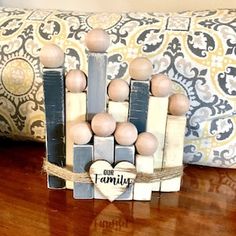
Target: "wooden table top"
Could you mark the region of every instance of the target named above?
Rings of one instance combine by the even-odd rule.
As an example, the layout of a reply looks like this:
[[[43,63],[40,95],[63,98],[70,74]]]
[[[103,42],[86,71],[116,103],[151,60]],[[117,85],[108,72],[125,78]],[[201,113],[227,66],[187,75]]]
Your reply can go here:
[[[0,235],[44,236],[51,235],[62,236],[95,235],[136,235],[164,235],[173,236],[194,235],[221,236],[236,235],[236,170],[231,170],[192,166],[185,167],[181,191],[177,193],[153,193],[151,202],[130,201],[109,203],[105,200],[73,200],[72,191],[66,190],[55,191],[46,189],[46,176],[41,172],[42,161],[45,154],[44,144],[25,142],[0,141]]]

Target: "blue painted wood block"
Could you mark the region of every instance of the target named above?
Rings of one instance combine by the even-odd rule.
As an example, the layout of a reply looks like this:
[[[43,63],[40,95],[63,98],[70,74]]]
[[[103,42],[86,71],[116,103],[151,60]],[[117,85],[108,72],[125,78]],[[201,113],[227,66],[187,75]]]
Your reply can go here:
[[[64,70],[63,68],[51,69],[47,69],[43,68],[43,75],[44,95],[45,103],[46,125],[46,135],[47,159],[49,162],[57,165],[63,167],[65,166],[65,112],[64,108],[65,100]],[[48,175],[48,188],[65,188],[65,180],[51,175]]]
[[[149,81],[141,81],[131,80],[131,87],[130,98],[129,109],[128,120],[135,125],[138,131],[138,133],[144,132],[146,131],[147,121],[148,108],[149,96],[149,89],[150,85]]]
[[[94,115],[101,112],[105,112],[106,110],[107,96],[107,85],[106,87],[107,76],[106,72],[107,66],[107,54],[105,53],[89,53],[88,58],[88,78],[87,99],[87,121],[91,121]]]
[[[115,148],[115,163],[117,163],[121,161],[127,161],[133,164],[135,164],[135,150],[134,145],[128,146],[116,145]],[[132,200],[133,198],[133,185],[129,187],[123,194],[119,196],[116,200]]]
[[[88,144],[86,145],[74,145],[74,156],[73,171],[76,173],[80,173],[89,172],[89,169],[93,159],[93,145]],[[92,199],[94,195],[94,188],[92,183],[79,183],[75,182],[74,185],[73,195],[75,199]]]

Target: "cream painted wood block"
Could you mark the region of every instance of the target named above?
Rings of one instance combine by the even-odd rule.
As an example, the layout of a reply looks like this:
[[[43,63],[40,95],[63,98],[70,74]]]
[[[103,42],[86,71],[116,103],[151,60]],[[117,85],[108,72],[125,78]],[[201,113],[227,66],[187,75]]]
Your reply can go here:
[[[112,202],[116,199],[128,189],[133,183],[136,176],[136,169],[134,165],[129,162],[125,161],[120,162],[113,168],[109,162],[103,160],[99,160],[94,162],[91,166],[89,171],[90,175],[91,178],[95,186],[95,189],[100,191],[106,199],[107,199]]]
[[[85,92],[81,93],[76,93],[66,92],[66,165],[68,169],[72,170],[73,168],[73,147],[74,143],[73,141],[68,134],[70,128],[75,124],[82,121],[85,121],[86,113],[86,94]],[[73,182],[70,181],[66,181],[66,188],[71,189],[73,189]]]
[[[94,135],[94,161],[99,160],[105,160],[112,164],[114,161],[114,136],[105,137],[101,137]],[[97,199],[106,199],[106,198],[99,190],[95,188],[94,191],[94,198]]]
[[[158,142],[158,147],[156,151],[153,155],[154,159],[154,169],[162,168],[163,162],[163,152],[165,139],[166,123],[167,118],[168,102],[169,101],[168,97],[158,97],[150,96],[149,99],[148,115],[147,122],[147,132],[151,132],[157,138]],[[160,182],[155,182],[157,183],[153,183],[153,191],[160,191]]]
[[[108,113],[112,115],[116,121],[117,122],[126,122],[128,119],[128,113],[129,103],[127,102],[121,102],[109,101],[108,106]]]
[[[183,155],[184,141],[186,122],[186,117],[184,116],[176,116],[168,115],[167,121],[166,136],[165,140],[164,157],[163,167],[170,167],[181,166],[183,163]],[[180,189],[181,181],[181,177],[177,177],[169,180],[162,181],[161,184],[161,191],[164,192],[172,192],[179,191]]]
[[[135,183],[134,186],[134,191],[133,198],[134,200],[149,201],[151,200],[152,190],[153,183]],[[153,156],[148,156],[136,155],[136,167],[137,173],[141,172],[146,173],[153,173]]]

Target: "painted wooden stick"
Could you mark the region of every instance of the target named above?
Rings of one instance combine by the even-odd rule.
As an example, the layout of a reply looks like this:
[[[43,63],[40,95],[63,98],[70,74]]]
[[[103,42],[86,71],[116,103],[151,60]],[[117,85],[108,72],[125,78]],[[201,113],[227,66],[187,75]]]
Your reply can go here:
[[[178,166],[182,165],[183,161],[183,157],[184,139],[186,123],[186,117],[183,115],[188,111],[190,103],[186,96],[179,94],[175,94],[170,97],[169,102],[169,108],[168,106],[169,112],[173,115],[168,115],[167,122],[166,133],[164,153],[163,162],[163,167],[171,167]],[[179,191],[181,184],[181,177],[177,177],[170,180],[166,180],[161,182],[161,191],[166,192]]]
[[[41,49],[40,56],[40,62],[44,65],[43,72],[44,95],[45,103],[46,125],[46,134],[47,160],[52,163],[62,167],[66,166],[65,165],[65,154],[66,150],[65,139],[65,113],[64,109],[65,99],[64,73],[64,69],[61,67],[64,61],[64,53],[57,45],[50,44]],[[58,189],[65,188],[65,180],[51,175],[49,175],[47,181],[48,179],[48,188]]]
[[[83,145],[74,145],[74,160],[73,171],[76,173],[81,173],[88,172],[93,159],[93,145],[87,144]],[[74,183],[74,188],[73,195],[75,199],[92,199],[94,196],[94,188],[92,183]]]
[[[106,110],[106,104],[107,100],[106,89],[107,76],[106,72],[107,66],[107,55],[105,52],[109,45],[109,37],[106,32],[100,29],[94,29],[89,32],[86,37],[86,44],[89,50],[88,61],[88,78],[87,101],[87,121],[91,121],[94,115],[98,113],[105,112]]]
[[[82,71],[78,70],[70,70],[66,76],[66,87],[68,91],[66,93],[66,164],[67,168],[72,170],[73,168],[73,150],[74,142],[69,132],[72,126],[79,122],[85,121],[86,117],[86,93],[82,91],[84,91],[86,87],[86,77],[84,73]],[[74,184],[70,181],[66,181],[66,188],[71,189],[73,189]]]
[[[116,127],[116,123],[114,119],[110,114],[106,113],[97,113],[93,118],[91,124],[92,129],[95,134],[94,137],[94,161],[97,160],[105,160],[112,164],[114,161],[114,136],[112,136],[113,133]],[[94,191],[94,198],[97,199],[106,199],[103,195],[99,190],[95,188]]]
[[[139,134],[138,138],[135,144],[136,148],[136,150],[139,154],[136,155],[136,169],[139,174],[139,172],[146,173],[153,173],[154,166],[153,153],[156,151],[157,147],[157,140],[156,138],[153,134],[146,132]],[[149,201],[151,198],[152,192],[152,188],[153,184],[151,183],[135,183],[134,186],[134,194],[133,199],[136,200]]]
[[[151,92],[153,96],[149,97],[148,117],[147,120],[147,131],[152,133],[157,138],[158,142],[158,147],[155,153],[153,154],[154,158],[154,169],[162,169],[163,159],[164,142],[165,138],[166,124],[168,109],[168,105],[169,97],[172,87],[172,83],[170,79],[165,75],[161,74],[157,74],[152,76],[151,83]],[[157,183],[153,183],[153,191],[160,191],[160,182],[155,182]]]

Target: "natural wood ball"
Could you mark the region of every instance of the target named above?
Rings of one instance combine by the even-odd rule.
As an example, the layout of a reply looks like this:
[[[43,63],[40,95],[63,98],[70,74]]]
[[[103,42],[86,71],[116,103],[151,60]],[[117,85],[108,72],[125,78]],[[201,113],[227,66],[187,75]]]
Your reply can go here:
[[[97,136],[104,137],[110,136],[115,130],[116,126],[116,122],[112,115],[111,115],[107,113],[97,113],[93,118],[91,122],[91,126],[93,131]]]
[[[169,97],[169,103],[168,110],[171,115],[179,116],[183,116],[188,111],[190,106],[190,102],[187,96],[186,96],[182,94],[174,94]]]
[[[137,152],[141,155],[146,156],[150,156],[154,154],[157,149],[158,145],[158,142],[156,137],[151,133],[147,132],[144,132],[139,134],[137,140],[135,144]]]
[[[161,74],[156,74],[152,76],[151,83],[151,92],[153,96],[160,97],[165,97],[170,95],[172,88],[172,82],[167,75]]]
[[[82,71],[78,69],[73,69],[68,72],[66,76],[66,82],[65,80],[66,86],[67,90],[73,93],[79,93],[85,90],[87,83],[86,76],[83,71]]]
[[[81,122],[75,125],[70,128],[69,132],[70,138],[71,136],[75,144],[87,144],[91,139],[93,134],[91,128],[90,124],[87,122]]]
[[[46,45],[41,49],[39,57],[40,61],[44,66],[44,67],[51,68],[56,68],[61,67],[64,63],[64,53],[60,47],[54,44],[51,43]]]
[[[137,80],[148,80],[152,74],[153,68],[152,64],[150,60],[144,57],[136,57],[130,64],[129,69],[129,73],[132,79]]]
[[[110,100],[118,102],[122,102],[128,99],[129,93],[130,91],[128,83],[125,80],[121,79],[114,79],[109,83],[108,88],[108,95],[110,99]]]
[[[120,122],[122,123],[118,123],[117,127],[114,134],[116,142],[121,145],[125,145],[126,146],[131,145],[136,141],[138,134],[137,128],[132,123],[128,122]]]
[[[97,28],[88,32],[85,38],[85,43],[90,52],[102,53],[107,51],[105,50],[109,49],[108,48],[110,44],[110,40],[109,36],[104,29]]]

